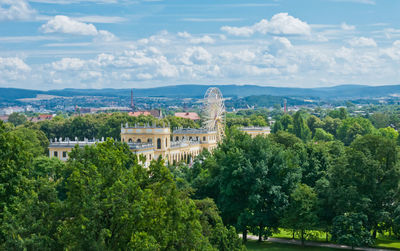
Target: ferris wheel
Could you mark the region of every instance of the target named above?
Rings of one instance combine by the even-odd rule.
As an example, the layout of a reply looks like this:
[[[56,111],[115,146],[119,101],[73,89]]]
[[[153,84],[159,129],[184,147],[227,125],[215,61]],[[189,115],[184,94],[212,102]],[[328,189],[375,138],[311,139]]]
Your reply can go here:
[[[204,105],[205,119],[204,124],[205,128],[211,131],[217,131],[217,140],[221,141],[224,135],[225,115],[225,109],[224,102],[222,94],[219,89],[215,87],[210,87],[206,92],[204,98]]]

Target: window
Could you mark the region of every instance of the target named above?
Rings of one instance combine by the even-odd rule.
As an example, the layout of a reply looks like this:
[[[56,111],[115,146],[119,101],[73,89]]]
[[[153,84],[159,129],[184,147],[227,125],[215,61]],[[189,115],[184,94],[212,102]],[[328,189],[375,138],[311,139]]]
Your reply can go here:
[[[137,143],[141,143],[141,139],[137,139]]]
[[[132,139],[131,138],[127,141],[130,143],[132,143]]]
[[[190,136],[189,138],[190,142],[192,140],[192,136]]]
[[[150,143],[152,143],[152,139],[150,138],[148,138],[147,142]]]
[[[157,140],[157,149],[161,149],[161,140],[159,137]]]
[[[179,136],[176,136],[175,140],[178,141],[179,141]]]
[[[206,141],[206,137],[204,135],[203,137],[203,141]]]
[[[63,158],[66,158],[67,156],[67,152],[65,151],[64,150],[62,154]]]
[[[166,137],[165,142],[165,146],[168,147],[168,139]]]
[[[54,157],[58,157],[58,152],[56,151],[54,151]]]

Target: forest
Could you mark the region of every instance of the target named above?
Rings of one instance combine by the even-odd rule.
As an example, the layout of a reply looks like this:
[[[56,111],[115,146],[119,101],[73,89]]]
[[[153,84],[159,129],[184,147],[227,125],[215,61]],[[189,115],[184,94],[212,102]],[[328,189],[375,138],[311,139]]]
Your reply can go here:
[[[400,238],[400,225],[399,182],[400,178],[399,143],[396,120],[391,114],[377,113],[367,117],[350,116],[345,108],[322,113],[301,111],[286,114],[278,113],[272,117],[275,121],[270,135],[253,138],[237,129],[247,117],[252,125],[264,125],[269,121],[267,111],[237,113],[227,117],[226,137],[212,153],[204,151],[190,163],[167,165],[161,159],[153,161],[148,169],[143,168],[126,144],[119,142],[120,123],[153,123],[154,118],[141,116],[136,118],[120,113],[82,116],[69,118],[57,117],[50,121],[30,123],[14,115],[9,123],[0,123],[0,249],[13,250],[108,250],[112,249],[151,250],[243,250],[248,235],[257,235],[261,241],[285,229],[302,240],[312,239],[315,232],[324,233],[328,241],[353,246],[373,246],[379,234],[386,233],[394,239]],[[106,142],[90,147],[74,148],[67,163],[47,156],[47,147],[50,137],[109,137]],[[195,127],[200,125],[187,120],[169,117],[157,123],[169,123],[171,127]]]

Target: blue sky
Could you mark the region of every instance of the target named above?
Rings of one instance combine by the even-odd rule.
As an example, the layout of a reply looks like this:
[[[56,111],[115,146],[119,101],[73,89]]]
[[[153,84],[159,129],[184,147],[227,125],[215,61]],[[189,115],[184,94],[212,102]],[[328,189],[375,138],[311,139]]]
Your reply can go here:
[[[215,0],[0,0],[0,87],[12,87],[34,89],[91,88],[141,88],[181,84],[250,84],[274,86],[309,87],[319,87],[346,84],[386,85],[400,84],[400,0],[394,0]]]

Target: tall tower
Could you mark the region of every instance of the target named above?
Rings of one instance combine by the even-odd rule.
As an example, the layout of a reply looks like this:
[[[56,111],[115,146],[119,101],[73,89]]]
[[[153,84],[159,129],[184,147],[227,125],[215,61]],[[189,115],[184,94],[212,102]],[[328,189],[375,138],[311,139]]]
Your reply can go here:
[[[287,99],[284,99],[284,113],[287,113]]]
[[[131,108],[133,112],[135,109],[133,99],[133,89],[131,89]]]

